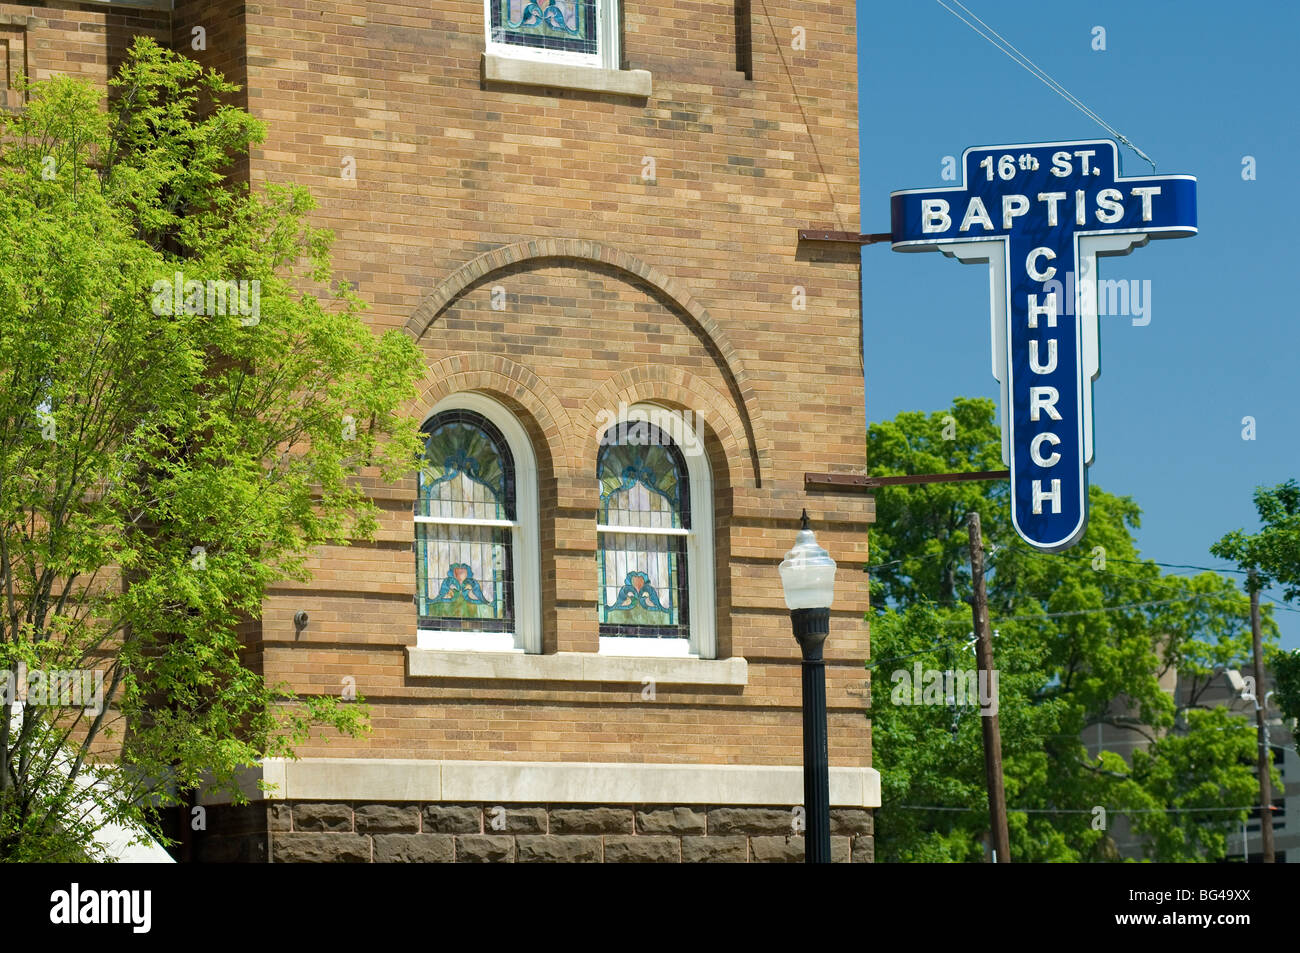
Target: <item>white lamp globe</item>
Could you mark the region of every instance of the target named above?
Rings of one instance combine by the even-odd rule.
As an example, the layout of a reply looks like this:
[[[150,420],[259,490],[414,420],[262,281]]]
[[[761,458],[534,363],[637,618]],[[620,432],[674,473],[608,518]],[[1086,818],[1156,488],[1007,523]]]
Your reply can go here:
[[[786,555],[779,568],[786,604],[790,610],[822,608],[830,608],[833,602],[834,582],[836,564],[826,551],[817,544],[814,534],[810,528],[806,509],[802,516],[802,527],[797,535],[795,545]]]

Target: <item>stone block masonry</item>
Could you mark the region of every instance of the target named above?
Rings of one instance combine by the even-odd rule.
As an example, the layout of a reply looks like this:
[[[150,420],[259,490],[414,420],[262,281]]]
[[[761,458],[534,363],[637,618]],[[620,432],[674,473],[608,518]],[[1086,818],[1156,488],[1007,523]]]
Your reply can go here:
[[[391,804],[304,801],[242,806],[209,806],[208,829],[194,834],[195,860],[211,862],[345,863],[722,863],[803,862],[803,836],[796,830],[794,810],[698,805]],[[832,861],[862,863],[874,859],[873,813],[870,809],[832,808]]]

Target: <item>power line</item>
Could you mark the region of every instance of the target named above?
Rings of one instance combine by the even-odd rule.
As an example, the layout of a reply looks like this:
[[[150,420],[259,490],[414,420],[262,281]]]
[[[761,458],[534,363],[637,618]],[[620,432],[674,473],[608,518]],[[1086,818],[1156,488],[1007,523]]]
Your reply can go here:
[[[980,28],[950,7],[942,0],[935,0],[942,7],[1006,55],[1072,104],[1086,116],[1100,125],[1152,166],[1153,173],[1156,169],[1156,163],[1125,136],[1108,123],[1039,67],[1024,54],[958,0],[951,0],[978,23]]]
[[[1113,562],[1126,564],[1188,570],[1195,570],[1218,573],[1233,573],[1248,575],[1248,570],[1230,567],[1211,567],[1189,564],[1175,564],[1147,559],[1129,559],[1105,555],[1106,563]],[[1023,546],[1012,545],[1007,547],[1019,552],[1056,558],[1091,560],[1095,557],[1089,554],[1078,554],[1062,552],[1053,554],[1041,553]]]
[[[881,659],[871,659],[866,664],[866,668],[871,669],[886,663],[932,653],[940,649],[961,643],[968,647],[973,644],[973,640],[962,637],[938,643],[930,647],[913,652]]]
[[[1106,556],[1106,562],[1116,562],[1125,564],[1145,566],[1150,565],[1159,567],[1216,573],[1233,573],[1249,575],[1249,570],[1227,567],[1221,568],[1209,567],[1187,564],[1173,564],[1150,560],[1134,560]],[[1089,560],[1095,557],[1082,554],[1058,553],[1053,554],[1043,553],[1021,546],[1008,546],[1010,550],[1050,559],[1055,558],[1080,559]],[[1112,574],[1120,578],[1135,581],[1150,586],[1172,587],[1154,580],[1145,580],[1140,577],[1117,574]],[[1300,608],[1287,605],[1275,601],[1266,604],[1273,608],[1282,611],[1300,612]],[[1269,585],[1261,590],[1266,591],[1280,588],[1276,585]],[[1228,598],[1227,594],[1223,594],[1220,598]],[[1244,598],[1246,593],[1240,593]]]
[[[1249,571],[1231,567],[1211,567],[1188,564],[1175,564],[1146,559],[1129,559],[1106,555],[1104,561],[1143,566],[1155,566],[1165,568],[1220,573],[1232,573],[1247,575]],[[1051,554],[1038,552],[1027,547],[1010,544],[1003,544],[997,549],[1014,551],[1036,556],[1082,560],[1090,560],[1097,558],[1089,554],[1057,553]],[[906,557],[884,563],[869,565],[865,568],[869,571],[899,564],[909,559],[924,560],[952,554],[940,553],[927,556]]]
[[[1060,618],[1065,618],[1174,604],[1220,600],[1224,601],[1240,598],[1242,593],[1191,593],[1175,598],[1134,602],[1110,606],[999,618],[993,623],[1032,622]],[[1151,565],[1209,572],[1247,572],[1239,569],[1218,569],[1188,564],[1172,564],[1149,560],[1135,560],[1107,557],[1108,562],[1147,566]],[[1042,553],[1025,547],[1008,545],[998,548],[997,552],[1019,552],[1043,558],[1093,559],[1088,555],[1078,555],[1063,553],[1052,554]],[[950,555],[941,552],[923,556],[908,557],[865,567],[868,572],[902,563],[910,559],[925,561]],[[1158,587],[1168,591],[1177,587],[1156,580],[1149,580],[1125,574],[1111,574],[1116,577],[1150,587]],[[959,640],[938,643],[932,648],[883,659],[873,664],[913,657],[954,643]],[[1273,602],[1268,604],[1271,608],[1282,611],[1300,612],[1300,608]],[[963,619],[940,620],[940,625],[967,625]]]
[[[1139,814],[1167,814],[1223,812],[1249,812],[1257,809],[1258,804],[1240,807],[1169,808],[1137,809],[1104,808],[1108,813],[1124,815]],[[887,810],[893,808],[903,810],[919,810],[968,813],[975,812],[983,813],[987,811],[987,807],[961,807],[922,805],[882,805],[881,810]],[[1094,814],[1096,809],[1079,809],[1023,808],[1007,807],[1009,812],[1029,814]]]
[[[864,568],[868,573],[900,564],[912,560],[923,562],[939,558],[952,557],[956,561],[961,561],[954,554],[941,551],[926,555],[908,556],[886,562],[874,564],[867,564]],[[991,561],[996,551],[987,554],[986,560]]]
[[[991,620],[991,624],[1001,624],[1017,622],[1038,622],[1046,620],[1112,612],[1154,606],[1228,598],[1227,596],[1212,594],[1193,594],[1185,597],[1129,603],[1117,605],[1023,616],[1005,617]],[[868,661],[867,667],[872,668],[885,663],[927,654],[967,640],[958,638],[935,643],[928,647],[909,653]],[[968,622],[962,619],[936,620],[941,625],[954,625],[969,626]]]

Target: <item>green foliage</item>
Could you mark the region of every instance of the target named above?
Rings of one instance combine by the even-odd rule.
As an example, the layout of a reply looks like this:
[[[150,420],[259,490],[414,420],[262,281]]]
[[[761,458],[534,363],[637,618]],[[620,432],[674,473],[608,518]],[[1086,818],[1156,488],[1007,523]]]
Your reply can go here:
[[[1240,529],[1228,533],[1211,547],[1212,554],[1234,561],[1242,568],[1256,572],[1256,584],[1262,589],[1275,584],[1283,586],[1283,599],[1288,602],[1300,601],[1300,483],[1293,479],[1271,488],[1259,487],[1254,491],[1254,501],[1262,526],[1256,534],[1249,535]],[[1276,677],[1275,703],[1289,719],[1300,718],[1300,652],[1288,655],[1275,655],[1268,659]]]
[[[235,87],[142,37],[113,80],[107,108],[93,87],[62,76],[33,86],[26,109],[0,118],[0,557],[0,669],[102,669],[106,701],[98,713],[65,704],[3,711],[0,720],[0,858],[96,856],[90,838],[98,824],[115,820],[157,833],[152,811],[206,780],[230,788],[238,770],[262,757],[287,755],[313,730],[364,731],[364,708],[332,697],[296,698],[252,672],[242,654],[240,627],[258,618],[268,585],[282,578],[305,580],[312,548],[371,534],[376,516],[356,476],[407,476],[418,447],[415,422],[401,413],[422,370],[417,348],[398,331],[376,337],[358,316],[361,301],[330,275],[329,234],[309,225],[313,199],[298,186],[270,186],[253,193],[226,174],[264,133],[259,121],[218,101]],[[214,294],[228,282],[247,282],[242,309]],[[172,289],[177,273],[204,286],[175,306]],[[79,818],[82,807],[95,801],[94,817]]]
[[[1110,832],[1117,816],[1128,811],[1153,860],[1213,859],[1223,854],[1224,834],[1246,812],[1162,813],[1174,807],[1233,807],[1252,803],[1251,738],[1247,722],[1234,718],[1226,731],[1218,713],[1201,710],[1204,691],[1225,667],[1241,667],[1250,654],[1248,601],[1231,581],[1209,572],[1190,578],[1162,575],[1158,566],[1141,558],[1132,538],[1141,514],[1135,501],[1090,487],[1090,523],[1082,542],[1069,552],[1049,556],[1025,547],[1011,529],[1004,481],[985,481],[881,489],[872,534],[872,676],[873,759],[882,776],[882,808],[876,820],[877,857],[886,860],[982,860],[988,823],[979,712],[951,704],[894,704],[890,690],[894,674],[905,669],[972,670],[969,554],[966,514],[980,512],[987,556],[986,580],[999,681],[999,716],[1013,858],[1018,861],[1098,861],[1119,859]],[[1000,432],[991,400],[958,399],[950,410],[931,414],[905,413],[868,431],[872,475],[1000,469]],[[1144,746],[1132,763],[1112,750],[1090,755],[1085,743],[1101,731]],[[1165,688],[1179,672],[1187,694],[1183,711]],[[1276,638],[1276,625],[1267,617],[1266,636]],[[1135,745],[1109,746],[1128,753]]]
[[[1243,568],[1257,571],[1260,587],[1267,587],[1276,582],[1284,587],[1284,599],[1288,601],[1300,599],[1300,483],[1293,479],[1271,488],[1259,487],[1254,494],[1254,502],[1263,527],[1256,534],[1248,535],[1241,529],[1228,533],[1210,548],[1214,555],[1231,560]]]
[[[1276,681],[1274,701],[1285,717],[1293,722],[1300,720],[1300,650],[1294,650],[1289,653],[1278,653],[1271,660]]]
[[[1220,861],[1226,856],[1228,834],[1243,815],[1227,809],[1257,800],[1259,788],[1253,769],[1256,750],[1256,731],[1252,721],[1230,713],[1225,708],[1187,710],[1183,729],[1165,736],[1156,748],[1134,751],[1129,791],[1133,804],[1146,812],[1133,815],[1134,831],[1150,839],[1152,856],[1165,862]],[[1165,813],[1170,808],[1186,813]],[[1201,812],[1198,808],[1216,809]]]

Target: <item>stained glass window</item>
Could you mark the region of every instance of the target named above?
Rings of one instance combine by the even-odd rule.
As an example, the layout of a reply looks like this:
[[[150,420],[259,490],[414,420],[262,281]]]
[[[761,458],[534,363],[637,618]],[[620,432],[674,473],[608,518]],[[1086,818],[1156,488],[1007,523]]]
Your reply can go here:
[[[644,420],[624,421],[606,431],[598,456],[597,477],[600,493],[598,568],[600,634],[610,636],[689,638],[687,543],[690,533],[689,479],[680,450],[663,431]]]
[[[497,43],[534,49],[560,51],[595,56],[598,52],[598,0],[489,0],[491,14],[490,37]]]
[[[514,462],[509,448],[499,429],[478,412],[458,408],[436,415],[424,425],[425,452],[415,507],[416,531],[417,599],[421,627],[449,631],[510,632],[514,626],[513,547],[516,513]]]

